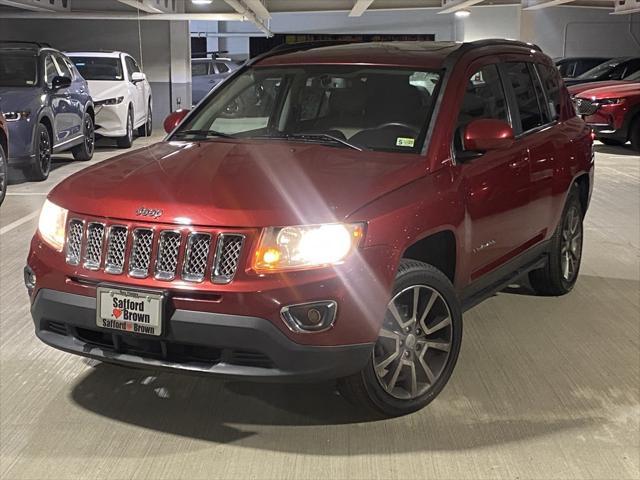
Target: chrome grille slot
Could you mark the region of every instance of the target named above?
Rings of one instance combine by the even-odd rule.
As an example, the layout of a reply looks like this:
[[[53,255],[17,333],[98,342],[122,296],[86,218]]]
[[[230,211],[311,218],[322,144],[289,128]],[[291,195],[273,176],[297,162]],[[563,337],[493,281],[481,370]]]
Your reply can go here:
[[[105,228],[104,224],[96,222],[90,222],[87,227],[87,236],[84,257],[84,268],[91,270],[98,270],[101,264],[103,244]]]
[[[219,234],[216,250],[216,255],[212,277],[213,282],[219,284],[225,284],[231,282],[236,273],[244,239],[244,235],[230,234]]]
[[[117,225],[109,227],[107,246],[107,253],[105,261],[105,272],[112,274],[120,274],[123,272],[127,240],[127,235],[128,231],[126,227]]]
[[[79,265],[81,256],[82,242],[84,226],[84,222],[80,220],[74,219],[69,222],[69,228],[67,236],[66,251],[66,262],[71,265]]]
[[[129,274],[134,277],[139,278],[146,278],[148,275],[153,243],[153,230],[144,228],[138,228],[133,231],[133,244],[129,261]]]
[[[599,104],[587,99],[577,98],[575,100],[575,104],[578,115],[586,116],[593,115],[599,108]]]
[[[182,273],[182,278],[187,281],[194,282],[200,282],[204,280],[209,254],[211,239],[211,235],[206,233],[191,233],[188,238]]]
[[[155,269],[155,278],[161,280],[169,281],[175,279],[178,261],[181,244],[181,236],[180,232],[174,231],[163,231],[160,233],[158,250]]]

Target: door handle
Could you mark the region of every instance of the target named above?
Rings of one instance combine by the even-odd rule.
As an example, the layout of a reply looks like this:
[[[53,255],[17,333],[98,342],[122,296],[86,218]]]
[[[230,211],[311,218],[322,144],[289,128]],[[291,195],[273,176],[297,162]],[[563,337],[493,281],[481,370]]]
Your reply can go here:
[[[524,157],[524,158],[517,160],[515,160],[509,163],[509,167],[513,169],[519,169],[527,167],[529,162],[529,158],[528,157]]]

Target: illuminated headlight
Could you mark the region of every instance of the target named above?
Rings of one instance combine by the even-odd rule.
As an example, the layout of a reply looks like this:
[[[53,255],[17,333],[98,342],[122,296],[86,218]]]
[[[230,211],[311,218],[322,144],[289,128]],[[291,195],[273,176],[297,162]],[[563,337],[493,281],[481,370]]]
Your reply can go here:
[[[68,210],[62,208],[46,199],[40,214],[38,228],[39,233],[43,240],[56,250],[61,252],[63,248],[65,239],[65,233]]]
[[[364,228],[362,224],[322,224],[318,225],[265,228],[263,232],[257,249],[253,267],[257,272],[305,269],[339,264],[343,262],[358,246],[363,236]]]
[[[594,102],[601,106],[610,105],[616,105],[621,103],[625,100],[624,99],[618,98],[609,98],[611,99],[607,99],[597,100]]]
[[[114,105],[121,104],[124,100],[124,96],[118,96],[120,97],[116,97],[103,100],[95,101],[95,105],[99,106],[102,105]]]
[[[13,122],[18,121],[24,119],[28,119],[30,115],[30,111],[14,111],[12,112],[4,112],[4,116],[7,121],[9,122]]]

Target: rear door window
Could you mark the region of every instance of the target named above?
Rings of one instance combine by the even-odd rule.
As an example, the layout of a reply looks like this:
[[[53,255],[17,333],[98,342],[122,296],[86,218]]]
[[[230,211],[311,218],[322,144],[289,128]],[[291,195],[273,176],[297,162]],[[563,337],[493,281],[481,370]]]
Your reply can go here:
[[[548,123],[546,116],[543,112],[544,104],[539,100],[540,84],[536,85],[537,79],[533,77],[528,63],[524,62],[505,63],[503,67],[506,77],[506,81],[511,87],[514,97],[515,105],[519,114],[519,120],[514,127],[517,133],[525,133]]]

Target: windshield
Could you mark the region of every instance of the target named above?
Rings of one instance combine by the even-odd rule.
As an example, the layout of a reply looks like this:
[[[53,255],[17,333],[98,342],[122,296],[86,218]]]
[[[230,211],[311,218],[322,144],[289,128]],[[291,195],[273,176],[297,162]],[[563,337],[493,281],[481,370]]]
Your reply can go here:
[[[242,138],[280,139],[322,143],[337,147],[412,152],[420,151],[441,76],[434,72],[358,66],[289,66],[291,67],[251,68],[224,84],[221,90],[200,107],[188,121],[174,134],[173,138],[201,138],[218,136]]]
[[[592,79],[599,79],[604,76],[605,76],[624,61],[621,59],[614,59],[605,62],[593,68],[578,76],[577,79],[591,80]]]
[[[27,53],[5,52],[0,52],[0,87],[29,87],[34,86],[38,83],[37,78],[37,56]]]
[[[124,77],[120,59],[116,57],[75,57],[70,57],[81,75],[86,80],[113,81],[122,81]]]

